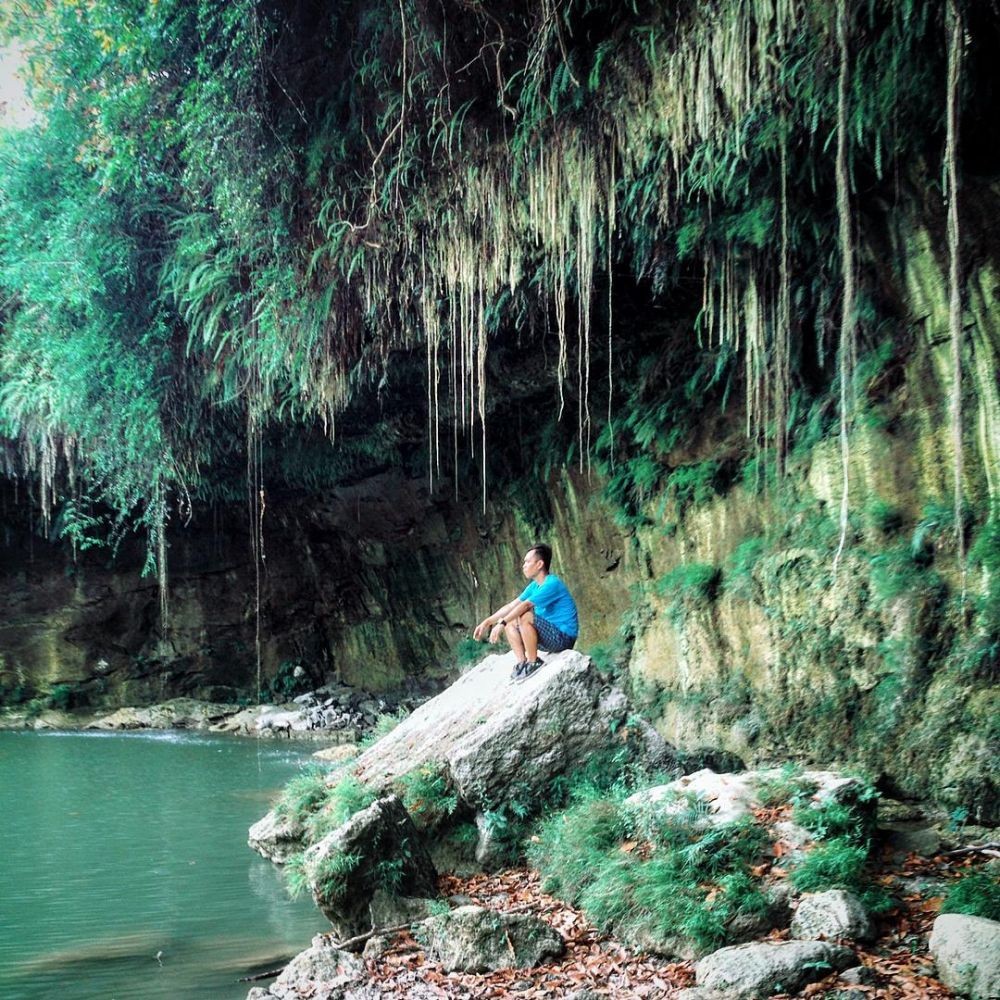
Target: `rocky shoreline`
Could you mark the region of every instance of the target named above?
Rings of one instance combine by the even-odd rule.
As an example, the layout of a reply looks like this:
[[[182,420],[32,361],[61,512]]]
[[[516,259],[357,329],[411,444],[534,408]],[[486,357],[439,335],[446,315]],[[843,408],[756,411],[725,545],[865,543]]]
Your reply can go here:
[[[408,713],[423,700],[419,695],[393,698],[375,696],[350,688],[333,684],[300,695],[286,702],[249,705],[209,701],[180,697],[149,706],[124,706],[103,711],[62,711],[50,708],[36,710],[7,708],[0,711],[0,730],[94,730],[117,731],[179,729],[224,733],[261,738],[288,738],[323,741],[333,744],[351,744],[379,725],[380,719]]]
[[[634,713],[627,697],[578,652],[551,657],[543,670],[521,685],[510,682],[507,657],[489,657],[354,758],[343,760],[294,805],[287,798],[250,830],[250,847],[295,871],[333,927],[284,968],[269,987],[254,986],[247,1000],[377,1000],[390,997],[642,997],[693,1000],[753,1000],[774,995],[862,1000],[866,997],[994,997],[1000,988],[1000,921],[959,913],[939,914],[951,885],[973,871],[996,881],[999,854],[990,829],[970,826],[929,807],[883,799],[863,779],[832,769],[713,770],[677,753]],[[514,854],[527,852],[532,868],[510,863],[513,831],[520,816],[549,816],[560,782],[608,753],[623,773],[641,771],[662,776],[624,798],[588,792],[585,837],[575,848],[569,810],[553,815],[559,830],[522,824]],[[703,920],[717,920],[712,932],[662,917],[685,892]],[[441,849],[460,828],[477,872],[457,873]],[[655,869],[662,880],[693,859],[701,866],[688,888],[641,883]],[[572,868],[582,884],[611,873],[606,888],[573,906]],[[602,840],[592,864],[606,869],[600,877],[576,853]],[[712,901],[738,891],[745,902],[726,910]],[[727,861],[742,837],[747,845],[746,864]],[[548,882],[562,891],[559,899],[545,891]],[[854,863],[853,876],[833,869]],[[797,876],[810,867],[813,885]]]

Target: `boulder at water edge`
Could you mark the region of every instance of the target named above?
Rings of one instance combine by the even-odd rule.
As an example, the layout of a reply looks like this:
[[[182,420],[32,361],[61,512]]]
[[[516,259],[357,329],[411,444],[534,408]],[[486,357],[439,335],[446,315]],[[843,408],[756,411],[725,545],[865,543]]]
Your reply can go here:
[[[373,929],[370,907],[375,892],[385,888],[401,896],[432,897],[437,895],[436,871],[406,809],[396,796],[390,794],[357,813],[304,853],[304,871],[315,901],[334,927],[341,941]]]
[[[359,757],[353,771],[365,783],[382,788],[399,776],[429,762],[445,766],[463,802],[480,812],[509,801],[514,788],[521,797],[544,799],[552,777],[581,767],[593,752],[622,746],[627,727],[633,738],[634,762],[654,770],[675,767],[676,757],[651,726],[640,722],[625,727],[631,711],[624,693],[608,685],[589,658],[574,650],[546,657],[545,666],[521,684],[511,682],[512,654],[489,656],[436,697],[425,703]]]
[[[995,1000],[1000,997],[1000,922],[980,917],[946,913],[935,920],[930,940],[930,951],[937,965],[939,978],[958,995],[976,1000]]]
[[[342,988],[359,983],[365,976],[365,964],[359,957],[335,948],[326,936],[317,935],[313,940],[310,948],[297,955],[285,968],[269,988],[256,987],[249,992],[247,1000],[297,1000],[304,996],[331,996],[342,995]]]
[[[857,962],[849,948],[823,942],[788,941],[776,943],[753,943],[724,948],[699,961],[696,966],[696,984],[700,989],[720,993],[730,1000],[757,1000],[779,992],[793,993],[808,983],[822,978],[831,971],[845,969]]]
[[[429,956],[441,963],[447,971],[482,972],[507,968],[533,967],[544,959],[561,955],[564,949],[563,938],[543,921],[528,914],[503,913],[472,905],[468,905],[429,919],[416,932],[425,945]]]

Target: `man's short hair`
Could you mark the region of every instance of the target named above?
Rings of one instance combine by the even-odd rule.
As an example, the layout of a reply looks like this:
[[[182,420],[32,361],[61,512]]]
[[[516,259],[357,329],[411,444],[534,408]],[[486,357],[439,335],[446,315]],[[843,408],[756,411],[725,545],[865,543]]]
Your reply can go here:
[[[550,568],[552,556],[552,548],[548,545],[543,543],[539,543],[532,546],[530,551],[534,551],[543,562],[545,572],[548,573]]]

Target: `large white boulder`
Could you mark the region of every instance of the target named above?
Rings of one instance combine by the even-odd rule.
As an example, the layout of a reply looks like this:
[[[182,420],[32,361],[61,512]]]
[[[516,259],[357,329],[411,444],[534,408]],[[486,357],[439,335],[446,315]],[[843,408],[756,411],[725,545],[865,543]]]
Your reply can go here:
[[[958,995],[976,1000],[995,1000],[1000,997],[1000,922],[980,917],[956,914],[944,914],[935,919],[930,940],[930,951],[937,965],[939,978]]]
[[[394,778],[426,763],[436,762],[445,765],[463,801],[477,810],[494,808],[510,800],[513,789],[520,795],[543,797],[553,776],[581,767],[593,752],[622,745],[631,708],[624,694],[607,683],[587,657],[575,650],[544,657],[546,665],[521,684],[511,681],[512,654],[489,656],[436,697],[419,707],[397,727],[361,755],[354,766],[354,772],[362,781],[381,788]],[[638,740],[637,755],[649,767],[670,767],[675,757],[651,727],[637,723],[631,730]]]

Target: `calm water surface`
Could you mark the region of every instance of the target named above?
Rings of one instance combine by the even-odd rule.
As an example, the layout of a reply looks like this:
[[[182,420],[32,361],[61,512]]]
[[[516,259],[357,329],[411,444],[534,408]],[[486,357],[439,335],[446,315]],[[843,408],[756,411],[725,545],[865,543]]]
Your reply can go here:
[[[310,747],[173,732],[130,734],[0,732],[0,996],[5,1000],[173,998],[243,998],[252,984],[237,984],[238,977],[278,966],[328,926],[310,899],[288,900],[277,869],[246,847],[247,828],[266,811],[278,788],[308,760]]]

